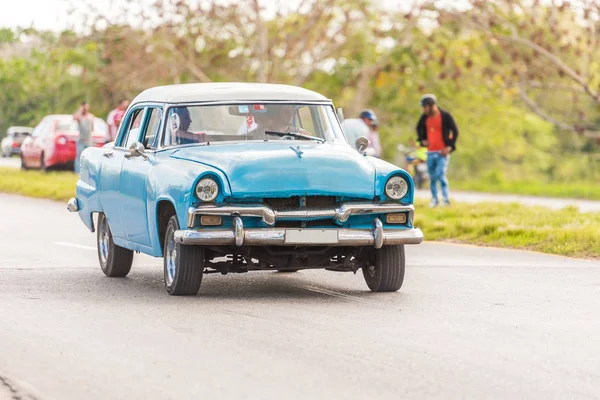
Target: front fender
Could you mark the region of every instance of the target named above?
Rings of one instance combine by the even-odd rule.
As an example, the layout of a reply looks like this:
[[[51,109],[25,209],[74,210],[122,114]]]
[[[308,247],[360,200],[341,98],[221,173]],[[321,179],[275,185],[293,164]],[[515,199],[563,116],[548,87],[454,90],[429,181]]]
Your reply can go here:
[[[395,175],[401,175],[407,182],[409,187],[407,194],[399,201],[404,204],[413,204],[414,200],[414,183],[410,174],[401,168],[378,158],[372,157],[368,157],[369,162],[374,166],[376,171],[375,178],[375,194],[383,200],[387,200],[385,193],[385,184],[389,178]]]
[[[147,207],[152,255],[158,256],[162,255],[158,221],[158,204],[162,201],[168,201],[174,206],[180,227],[187,227],[188,221],[188,210],[195,202],[194,189],[198,179],[209,174],[220,181],[221,196],[230,196],[231,192],[228,180],[222,172],[203,164],[179,159],[167,158],[157,164],[150,170],[147,183]]]

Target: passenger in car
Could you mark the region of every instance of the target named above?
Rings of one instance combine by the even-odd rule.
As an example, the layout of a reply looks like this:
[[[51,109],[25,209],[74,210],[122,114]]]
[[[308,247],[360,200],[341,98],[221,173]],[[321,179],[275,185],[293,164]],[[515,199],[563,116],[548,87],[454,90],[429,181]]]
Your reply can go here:
[[[198,143],[203,141],[202,135],[193,133],[188,130],[192,122],[191,115],[187,107],[177,107],[172,109],[172,113],[169,121],[172,135],[172,144],[174,145]]]

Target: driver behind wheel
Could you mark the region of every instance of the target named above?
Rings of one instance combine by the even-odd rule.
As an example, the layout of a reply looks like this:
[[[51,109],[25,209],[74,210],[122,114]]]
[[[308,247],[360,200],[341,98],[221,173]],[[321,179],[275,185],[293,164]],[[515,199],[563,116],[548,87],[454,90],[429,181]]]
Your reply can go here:
[[[299,127],[293,125],[293,120],[295,109],[293,105],[285,105],[275,105],[269,106],[265,112],[258,112],[254,113],[254,120],[258,126],[256,130],[252,133],[253,139],[263,139],[266,131],[269,131],[285,133],[299,133],[312,136],[313,134]]]

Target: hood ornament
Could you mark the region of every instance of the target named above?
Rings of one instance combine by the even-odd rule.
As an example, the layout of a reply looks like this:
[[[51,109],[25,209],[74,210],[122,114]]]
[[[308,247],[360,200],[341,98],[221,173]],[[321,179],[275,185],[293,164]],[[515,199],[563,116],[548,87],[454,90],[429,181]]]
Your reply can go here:
[[[301,157],[304,152],[300,149],[300,146],[295,147],[291,146],[290,145],[290,149],[291,149],[297,154],[298,158],[302,158]]]

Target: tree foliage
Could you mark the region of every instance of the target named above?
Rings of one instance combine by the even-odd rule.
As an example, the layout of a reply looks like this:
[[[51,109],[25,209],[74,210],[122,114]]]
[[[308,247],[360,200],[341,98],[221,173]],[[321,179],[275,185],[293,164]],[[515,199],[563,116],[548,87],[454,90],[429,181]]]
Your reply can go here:
[[[599,120],[600,61],[596,47],[599,11],[594,2],[582,2],[575,7],[565,1],[505,0],[465,0],[460,9],[434,0],[417,0],[386,10],[376,0],[302,0],[273,4],[260,0],[154,0],[150,2],[121,2],[123,9],[99,8],[94,1],[79,3],[76,12],[85,18],[85,32],[70,30],[56,34],[26,30],[0,29],[0,130],[15,124],[35,124],[45,113],[72,113],[82,99],[89,101],[95,114],[103,116],[123,97],[132,98],[147,87],[164,84],[217,81],[252,81],[285,83],[303,86],[323,93],[345,108],[346,116],[353,117],[364,107],[374,108],[381,119],[385,158],[400,161],[395,145],[414,136],[414,127],[420,112],[418,98],[427,91],[437,93],[441,105],[454,113],[462,133],[451,171],[455,177],[503,180],[524,176],[549,180],[596,179]]]

